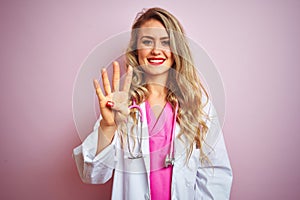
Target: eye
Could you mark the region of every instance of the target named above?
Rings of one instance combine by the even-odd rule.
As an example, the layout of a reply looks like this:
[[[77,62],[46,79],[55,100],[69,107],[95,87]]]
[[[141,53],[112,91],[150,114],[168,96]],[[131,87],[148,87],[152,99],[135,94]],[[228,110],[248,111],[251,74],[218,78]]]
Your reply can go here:
[[[161,42],[163,46],[168,46],[166,47],[170,46],[170,41],[169,40],[165,40]]]
[[[142,40],[142,44],[147,45],[145,46],[149,46],[152,45],[153,41],[152,43],[152,40],[145,39],[147,40]]]

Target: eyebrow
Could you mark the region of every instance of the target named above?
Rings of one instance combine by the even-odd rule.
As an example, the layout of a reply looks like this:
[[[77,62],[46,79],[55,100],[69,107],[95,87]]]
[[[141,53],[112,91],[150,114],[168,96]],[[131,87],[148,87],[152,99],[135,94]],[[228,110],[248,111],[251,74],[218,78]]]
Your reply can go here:
[[[142,36],[140,39],[146,38],[154,40],[155,38],[151,36]],[[160,40],[170,39],[169,38],[168,36],[167,36],[163,37],[161,37]]]

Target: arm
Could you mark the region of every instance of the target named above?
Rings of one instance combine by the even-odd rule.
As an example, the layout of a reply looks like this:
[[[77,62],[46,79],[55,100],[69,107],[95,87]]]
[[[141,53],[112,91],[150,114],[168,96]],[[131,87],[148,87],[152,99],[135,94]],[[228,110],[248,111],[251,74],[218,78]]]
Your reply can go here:
[[[98,98],[101,115],[103,119],[100,121],[100,125],[98,129],[98,146],[96,154],[100,153],[102,150],[110,144],[114,136],[114,134],[117,128],[117,124],[123,120],[127,117],[129,113],[128,104],[128,95],[131,83],[132,77],[132,67],[128,66],[127,72],[124,83],[122,91],[119,91],[120,79],[120,68],[118,62],[113,62],[113,67],[112,90],[111,88],[106,69],[102,69],[102,80],[104,89],[104,93],[99,84],[98,80],[94,79],[94,87]],[[107,105],[108,101],[112,102],[112,105],[108,107]]]
[[[211,104],[208,112],[211,119],[207,124],[209,128],[205,141],[203,144],[203,150],[209,161],[201,163],[197,171],[197,177],[196,181],[197,187],[196,192],[196,196],[201,199],[210,200],[227,200],[230,198],[230,194],[232,182],[233,175],[224,140],[222,131],[218,121],[217,115],[215,110]]]
[[[104,68],[102,71],[102,79],[104,90],[104,94],[98,82],[95,78],[94,83],[94,87],[98,97],[99,105],[101,116],[99,120],[96,123],[93,131],[80,146],[74,149],[73,153],[81,179],[86,183],[104,183],[112,177],[112,173],[115,166],[115,145],[117,124],[120,119],[125,119],[128,114],[128,94],[131,83],[132,75],[132,67],[128,67],[122,91],[119,91],[120,77],[120,70],[118,62],[114,62],[113,65],[114,69],[112,83],[112,90],[111,88],[107,72]],[[108,101],[114,101],[113,106],[109,107],[106,105]]]
[[[98,140],[97,138],[98,143],[97,148],[96,155],[98,154],[110,144],[111,144],[112,141],[114,137],[116,130],[117,129],[115,125],[112,126],[106,125],[104,121],[102,119],[100,122],[100,125],[97,130],[98,130]]]
[[[76,147],[73,151],[73,157],[77,166],[78,172],[81,178],[84,183],[101,184],[107,182],[112,176],[112,175],[116,160],[115,159],[115,143],[116,143],[115,139],[109,144],[101,150],[101,152],[97,154],[98,144],[98,135],[101,130],[99,124],[100,118],[96,123],[93,131],[83,142],[80,146]]]

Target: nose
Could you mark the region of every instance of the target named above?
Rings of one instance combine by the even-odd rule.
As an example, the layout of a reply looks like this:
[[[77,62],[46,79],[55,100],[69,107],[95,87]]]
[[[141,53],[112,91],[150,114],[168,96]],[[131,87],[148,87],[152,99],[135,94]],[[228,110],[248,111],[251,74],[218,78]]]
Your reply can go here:
[[[160,46],[159,42],[155,42],[155,44],[152,49],[151,52],[153,55],[160,55],[162,50],[162,48],[160,48]]]
[[[159,50],[155,48],[153,48],[151,52],[152,55],[160,55],[160,50]]]

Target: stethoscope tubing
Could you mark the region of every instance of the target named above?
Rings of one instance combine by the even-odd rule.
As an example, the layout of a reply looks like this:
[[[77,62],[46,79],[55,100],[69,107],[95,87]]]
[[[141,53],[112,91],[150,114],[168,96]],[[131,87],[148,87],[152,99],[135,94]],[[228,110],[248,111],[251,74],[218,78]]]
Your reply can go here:
[[[133,104],[127,108],[129,108],[129,110],[133,109],[137,109],[139,113],[140,127],[140,135],[141,135],[137,142],[139,143],[139,151],[137,155],[133,155],[133,154],[130,148],[129,140],[129,134],[127,133],[128,146],[130,155],[129,159],[138,159],[143,157],[141,149],[142,138],[142,132],[144,120],[143,112],[140,106],[136,104],[135,100],[133,100]],[[174,164],[175,159],[174,156],[174,142],[176,122],[178,109],[178,103],[176,103],[175,110],[173,117],[171,133],[171,142],[169,152],[166,156],[165,161],[165,167],[167,167]]]

